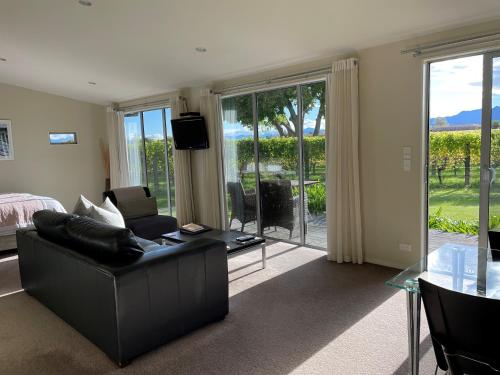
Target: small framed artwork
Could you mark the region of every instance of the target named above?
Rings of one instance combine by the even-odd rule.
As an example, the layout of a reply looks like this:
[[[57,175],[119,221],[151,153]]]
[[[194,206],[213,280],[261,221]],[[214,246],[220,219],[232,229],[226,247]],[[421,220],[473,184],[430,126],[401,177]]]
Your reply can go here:
[[[52,145],[62,145],[73,144],[77,144],[77,136],[76,132],[49,132],[49,143]]]
[[[14,160],[14,151],[12,134],[11,125],[11,120],[4,120],[0,119],[0,160]]]

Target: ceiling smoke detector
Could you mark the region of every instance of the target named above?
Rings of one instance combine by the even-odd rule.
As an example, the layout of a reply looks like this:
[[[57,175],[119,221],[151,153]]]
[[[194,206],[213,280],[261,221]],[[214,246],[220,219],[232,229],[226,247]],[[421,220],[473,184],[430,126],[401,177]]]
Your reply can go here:
[[[92,2],[87,0],[78,0],[78,3],[83,6],[89,7],[92,6]]]
[[[202,53],[207,52],[207,49],[203,47],[197,47],[196,46],[195,51]]]

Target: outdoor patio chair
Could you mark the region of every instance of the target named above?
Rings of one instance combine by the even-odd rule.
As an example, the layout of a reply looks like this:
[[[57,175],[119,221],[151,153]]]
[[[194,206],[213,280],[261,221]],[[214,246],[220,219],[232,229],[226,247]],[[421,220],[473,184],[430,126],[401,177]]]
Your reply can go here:
[[[254,192],[252,193],[245,192],[241,182],[228,182],[227,185],[228,192],[230,196],[231,206],[231,216],[229,225],[231,228],[232,221],[236,218],[241,224],[241,231],[244,231],[245,224],[252,222],[256,220],[256,196]]]
[[[274,227],[281,227],[289,230],[289,237],[291,240],[295,222],[295,217],[294,210],[298,209],[299,203],[299,197],[293,197],[291,182],[290,180],[274,180],[272,181],[261,181],[260,184],[261,216],[262,216],[261,222],[262,228]]]

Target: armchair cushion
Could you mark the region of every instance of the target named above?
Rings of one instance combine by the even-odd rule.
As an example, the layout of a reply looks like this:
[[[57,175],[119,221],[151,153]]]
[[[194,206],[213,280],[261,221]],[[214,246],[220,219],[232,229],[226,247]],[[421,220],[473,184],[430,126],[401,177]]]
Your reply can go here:
[[[125,219],[131,219],[140,217],[153,215],[157,215],[158,213],[156,198],[152,197],[147,197],[143,196],[142,198],[122,201],[118,201],[118,208],[122,214]]]

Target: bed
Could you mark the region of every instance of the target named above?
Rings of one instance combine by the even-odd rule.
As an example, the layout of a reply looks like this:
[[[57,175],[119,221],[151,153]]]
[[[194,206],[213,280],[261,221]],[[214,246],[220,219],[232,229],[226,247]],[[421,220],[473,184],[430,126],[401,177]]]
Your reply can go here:
[[[40,196],[24,193],[6,193],[0,195],[0,251],[17,248],[15,234],[17,229],[29,227],[33,225],[32,218],[33,213],[43,209],[47,209],[59,212],[67,212],[60,202],[53,198]]]

